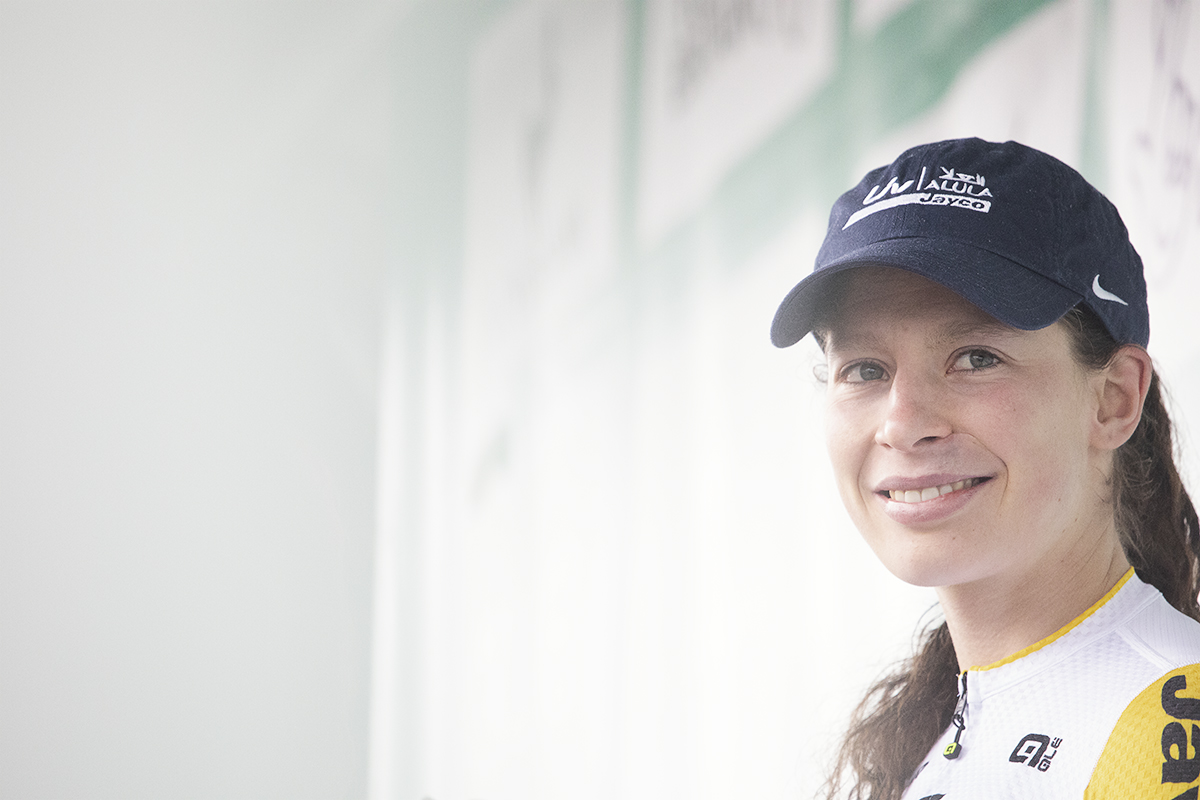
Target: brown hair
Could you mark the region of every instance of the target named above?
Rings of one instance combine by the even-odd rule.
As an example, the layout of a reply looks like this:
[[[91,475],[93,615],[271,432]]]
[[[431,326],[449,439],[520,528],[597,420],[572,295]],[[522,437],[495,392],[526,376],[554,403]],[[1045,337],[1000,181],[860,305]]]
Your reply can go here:
[[[856,709],[824,791],[829,799],[845,796],[851,800],[898,800],[935,741],[950,724],[956,702],[958,663],[945,622],[924,632],[913,656],[870,688]],[[1141,419],[1132,437],[1115,452],[1111,480],[1114,517],[1126,556],[1141,579],[1159,589],[1172,606],[1200,621],[1200,527],[1195,510],[1176,469],[1171,424],[1157,373],[1152,376]],[[1077,306],[1060,320],[1069,330],[1076,361],[1087,370],[1099,370],[1108,365],[1121,347],[1087,307]]]

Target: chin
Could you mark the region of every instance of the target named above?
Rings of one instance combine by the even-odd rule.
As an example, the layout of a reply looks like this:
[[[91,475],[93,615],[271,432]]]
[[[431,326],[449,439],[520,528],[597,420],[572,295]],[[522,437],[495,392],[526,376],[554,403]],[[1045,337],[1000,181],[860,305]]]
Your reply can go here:
[[[889,571],[900,580],[913,586],[929,588],[938,588],[960,583],[944,571],[921,568],[913,568],[909,566],[900,569],[894,568],[890,565],[885,564]]]
[[[899,579],[913,586],[935,588],[968,583],[983,577],[987,570],[986,566],[951,547],[941,546],[936,541],[908,542],[877,545],[868,539],[876,555],[887,570]]]

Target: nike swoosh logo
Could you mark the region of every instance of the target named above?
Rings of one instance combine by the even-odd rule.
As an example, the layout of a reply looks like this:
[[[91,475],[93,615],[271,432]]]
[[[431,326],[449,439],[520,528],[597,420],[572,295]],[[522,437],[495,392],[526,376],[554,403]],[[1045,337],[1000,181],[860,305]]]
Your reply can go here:
[[[1100,284],[1098,273],[1094,279],[1092,285],[1092,290],[1098,298],[1119,303],[1128,306],[1127,302],[1116,295],[1106,290]]]

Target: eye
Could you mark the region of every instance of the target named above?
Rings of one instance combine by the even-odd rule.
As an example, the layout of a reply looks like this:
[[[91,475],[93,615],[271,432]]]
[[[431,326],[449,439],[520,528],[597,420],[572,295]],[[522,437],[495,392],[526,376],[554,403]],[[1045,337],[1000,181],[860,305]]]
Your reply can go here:
[[[988,350],[978,349],[973,349],[962,353],[956,358],[953,366],[955,370],[978,371],[993,367],[1001,363],[999,358]]]
[[[876,362],[864,361],[847,366],[842,372],[842,379],[849,383],[862,383],[886,379],[887,374],[884,368]]]

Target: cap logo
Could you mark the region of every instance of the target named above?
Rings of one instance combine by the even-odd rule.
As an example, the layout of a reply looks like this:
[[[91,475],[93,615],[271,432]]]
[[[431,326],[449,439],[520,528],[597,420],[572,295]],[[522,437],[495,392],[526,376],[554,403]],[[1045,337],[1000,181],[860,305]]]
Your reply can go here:
[[[1092,289],[1094,293],[1098,298],[1128,306],[1127,302],[1116,295],[1104,289],[1100,284],[1100,277],[1098,273],[1094,279],[1092,285]]]
[[[984,213],[989,213],[992,201],[983,198],[993,197],[983,175],[961,173],[949,168],[937,167],[941,174],[932,177],[926,182],[927,168],[921,167],[920,177],[900,182],[894,175],[882,188],[877,184],[867,194],[863,201],[864,208],[852,213],[843,227],[843,231],[869,215],[902,205],[915,204],[964,208]]]

